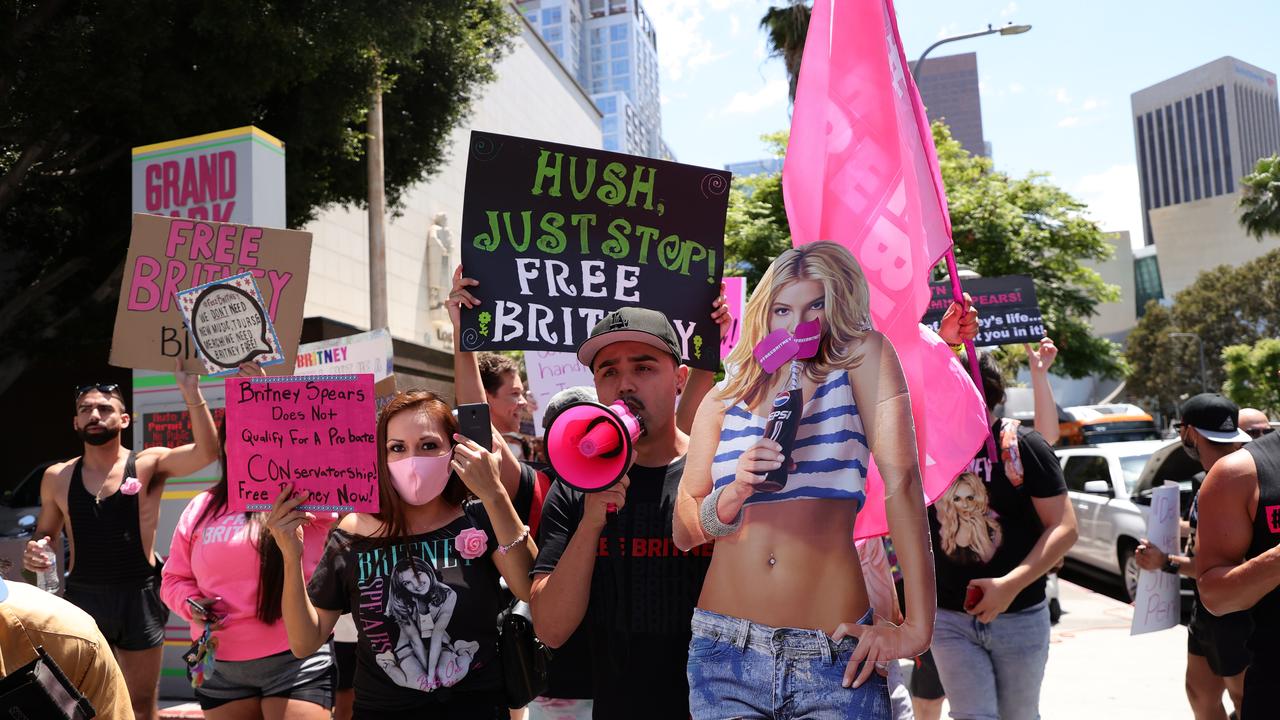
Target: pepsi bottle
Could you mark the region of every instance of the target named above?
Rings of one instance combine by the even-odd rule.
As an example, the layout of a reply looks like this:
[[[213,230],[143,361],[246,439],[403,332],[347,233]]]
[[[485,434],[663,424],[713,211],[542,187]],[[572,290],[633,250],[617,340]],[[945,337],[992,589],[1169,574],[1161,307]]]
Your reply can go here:
[[[764,430],[764,437],[780,444],[783,457],[782,465],[767,474],[765,480],[757,486],[757,491],[770,492],[779,492],[785,488],[788,477],[788,468],[803,408],[802,396],[798,381],[798,364],[793,363],[790,389],[779,392],[774,397]]]

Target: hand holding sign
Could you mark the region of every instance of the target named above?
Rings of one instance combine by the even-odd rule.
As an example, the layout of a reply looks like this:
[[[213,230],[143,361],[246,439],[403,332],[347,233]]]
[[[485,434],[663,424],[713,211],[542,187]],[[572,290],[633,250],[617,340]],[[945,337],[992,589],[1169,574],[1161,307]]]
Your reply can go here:
[[[276,333],[251,273],[245,273],[175,293],[185,322],[204,363],[210,374],[217,376],[236,374],[243,363],[253,361],[259,366],[279,364],[285,361]]]
[[[1030,369],[1032,373],[1044,374],[1048,372],[1058,354],[1058,350],[1050,338],[1044,337],[1034,349],[1032,345],[1024,343],[1024,347],[1027,353]]]

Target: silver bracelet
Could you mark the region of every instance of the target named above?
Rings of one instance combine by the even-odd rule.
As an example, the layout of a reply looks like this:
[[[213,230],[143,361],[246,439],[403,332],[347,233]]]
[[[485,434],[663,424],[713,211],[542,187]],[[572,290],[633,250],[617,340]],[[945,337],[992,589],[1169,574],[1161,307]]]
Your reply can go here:
[[[530,536],[530,530],[529,526],[525,525],[520,535],[510,543],[505,545],[501,545],[497,548],[497,552],[502,555],[506,555],[509,551],[517,545],[522,543]]]
[[[700,508],[700,523],[704,531],[712,537],[723,537],[733,534],[741,527],[742,519],[741,509],[732,524],[726,524],[720,520],[718,513],[718,501],[727,484],[713,490],[702,502]]]

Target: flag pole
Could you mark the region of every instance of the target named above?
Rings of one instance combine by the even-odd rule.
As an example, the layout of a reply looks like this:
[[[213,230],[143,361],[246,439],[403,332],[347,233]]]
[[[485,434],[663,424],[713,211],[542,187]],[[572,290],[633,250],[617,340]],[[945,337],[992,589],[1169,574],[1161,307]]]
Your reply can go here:
[[[946,251],[945,257],[953,295],[953,300],[961,306],[963,312],[967,312],[968,308],[963,294],[952,245]],[[985,404],[985,395],[979,369],[978,358],[975,344],[972,339],[965,339],[963,343],[967,354],[969,373],[975,385],[983,395]],[[999,457],[996,452],[997,445],[991,432],[986,434],[986,444],[988,460],[993,464],[998,461]]]

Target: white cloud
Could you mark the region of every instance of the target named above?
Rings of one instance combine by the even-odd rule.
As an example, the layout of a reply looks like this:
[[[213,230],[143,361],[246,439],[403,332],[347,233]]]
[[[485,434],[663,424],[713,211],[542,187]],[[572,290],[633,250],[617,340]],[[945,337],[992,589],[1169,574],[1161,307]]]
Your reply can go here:
[[[1057,127],[1064,128],[1076,127],[1081,123],[1080,118],[1075,116],[1066,116],[1057,123]]]
[[[740,18],[735,14],[731,14],[729,18],[730,37],[735,37],[739,34],[741,27]]]
[[[1005,8],[1000,11],[1000,17],[1008,17],[1012,15],[1017,12],[1018,6],[1016,2],[1011,1]]]
[[[938,31],[936,39],[940,40],[947,37],[953,36],[959,33],[957,24],[953,22],[942,26]]]
[[[762,88],[754,92],[746,92],[740,91],[735,94],[723,110],[724,114],[754,114],[766,109],[784,105],[788,97],[788,85],[785,80],[776,79],[768,81]]]
[[[725,54],[715,55],[713,47],[702,28],[704,17],[701,4],[684,0],[648,0],[643,6],[654,24],[660,47],[658,55],[659,62],[672,81],[680,81],[688,71],[725,56]]]
[[[1129,231],[1132,239],[1140,242],[1142,227],[1138,174],[1135,163],[1113,166],[1099,173],[1084,176],[1071,190],[1072,194],[1088,205],[1088,216],[1097,221],[1104,231]]]
[[[712,9],[718,12],[721,12],[729,9],[733,5],[733,0],[709,0],[709,4]],[[644,5],[647,9],[648,4]]]
[[[1023,85],[1017,82],[1014,82],[1009,85],[1008,90],[1009,94],[1018,94],[1022,93],[1025,89]]]
[[[1060,103],[1066,104],[1071,102],[1071,99],[1065,88],[1059,87],[1055,92],[1055,99]]]
[[[1083,102],[1081,106],[1082,111],[1091,111],[1100,108],[1103,104],[1095,98],[1090,97]]]

